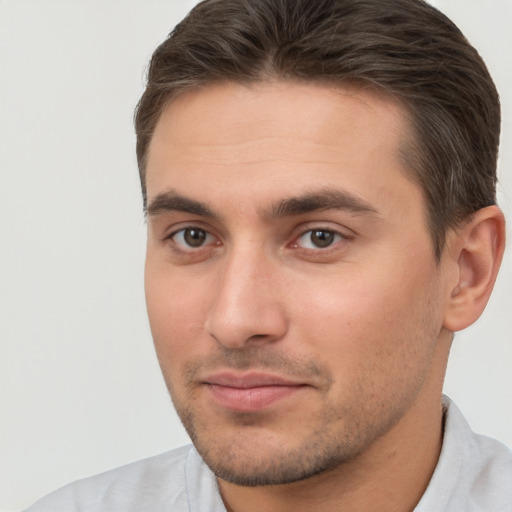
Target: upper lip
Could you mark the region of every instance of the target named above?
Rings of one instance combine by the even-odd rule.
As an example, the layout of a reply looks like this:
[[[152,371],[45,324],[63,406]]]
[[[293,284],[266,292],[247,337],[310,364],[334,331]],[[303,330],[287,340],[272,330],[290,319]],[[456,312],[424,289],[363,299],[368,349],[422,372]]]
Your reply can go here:
[[[219,372],[207,376],[203,381],[206,384],[222,386],[243,389],[271,386],[296,386],[305,385],[305,383],[296,381],[292,379],[277,375],[259,372],[252,372],[243,374],[239,374],[232,372]]]

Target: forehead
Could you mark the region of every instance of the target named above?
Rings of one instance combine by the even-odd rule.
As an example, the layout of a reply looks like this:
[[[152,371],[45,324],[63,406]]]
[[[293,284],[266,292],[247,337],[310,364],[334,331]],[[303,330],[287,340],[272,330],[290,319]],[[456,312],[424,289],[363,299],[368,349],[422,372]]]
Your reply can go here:
[[[160,116],[151,142],[150,149],[162,141],[161,137],[178,128],[173,134],[181,142],[189,143],[194,140],[214,143],[225,141],[235,143],[257,136],[288,135],[309,141],[333,145],[339,145],[347,135],[346,131],[355,128],[367,130],[368,137],[379,133],[384,142],[395,143],[409,131],[404,108],[388,94],[358,85],[333,86],[313,83],[300,83],[292,81],[276,81],[244,85],[230,82],[210,85],[181,94],[166,106]],[[333,131],[335,116],[340,121]],[[212,123],[219,129],[212,131]],[[171,141],[167,139],[163,141],[166,145]]]
[[[210,190],[215,189],[217,198],[239,198],[254,201],[259,191],[266,198],[302,194],[311,188],[339,186],[363,198],[380,193],[388,194],[394,187],[399,189],[405,179],[411,187],[401,156],[408,129],[407,117],[402,106],[388,96],[353,86],[339,87],[291,82],[274,82],[248,86],[232,83],[216,84],[183,94],[165,108],[158,122],[149,148],[146,180],[149,200],[169,188],[195,193],[201,200],[212,199]]]

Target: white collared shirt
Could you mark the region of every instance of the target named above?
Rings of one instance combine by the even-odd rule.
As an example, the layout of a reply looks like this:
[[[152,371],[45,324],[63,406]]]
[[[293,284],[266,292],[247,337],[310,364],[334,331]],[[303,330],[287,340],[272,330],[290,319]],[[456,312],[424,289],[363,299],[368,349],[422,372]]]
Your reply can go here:
[[[205,464],[192,445],[184,447],[76,482],[56,491],[29,508],[27,512],[226,512],[217,487],[215,476]],[[459,410],[446,396],[444,402],[446,412],[443,444],[439,460],[429,485],[414,512],[512,512],[512,450],[495,440],[474,434]]]

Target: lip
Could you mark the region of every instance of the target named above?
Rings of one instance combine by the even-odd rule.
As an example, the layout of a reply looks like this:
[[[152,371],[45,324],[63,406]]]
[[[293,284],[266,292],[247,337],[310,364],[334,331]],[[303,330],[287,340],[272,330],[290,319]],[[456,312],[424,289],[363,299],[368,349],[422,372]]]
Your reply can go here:
[[[253,372],[244,374],[237,374],[229,372],[222,372],[206,377],[203,382],[215,402],[222,407],[239,412],[256,412],[267,408],[280,402],[306,388],[307,384],[280,376],[271,374]]]

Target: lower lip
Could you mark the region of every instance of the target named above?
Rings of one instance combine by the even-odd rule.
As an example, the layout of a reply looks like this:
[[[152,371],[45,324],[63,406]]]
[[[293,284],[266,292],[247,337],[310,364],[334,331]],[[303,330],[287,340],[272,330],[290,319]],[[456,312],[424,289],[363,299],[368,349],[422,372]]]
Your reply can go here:
[[[252,412],[264,409],[295,394],[306,387],[301,385],[295,386],[263,386],[251,388],[236,388],[211,384],[206,385],[213,396],[214,400],[220,405],[231,410],[241,412]]]

